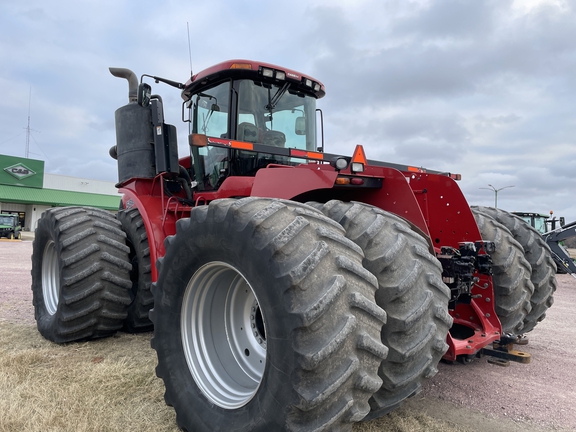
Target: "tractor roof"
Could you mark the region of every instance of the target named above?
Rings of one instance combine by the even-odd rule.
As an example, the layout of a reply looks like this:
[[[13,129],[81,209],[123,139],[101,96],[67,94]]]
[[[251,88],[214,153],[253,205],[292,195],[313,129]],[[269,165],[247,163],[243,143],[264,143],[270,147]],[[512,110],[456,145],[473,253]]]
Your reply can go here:
[[[549,218],[550,216],[551,215],[533,212],[511,212],[514,214],[520,216],[527,216],[534,217]]]
[[[236,59],[222,62],[193,75],[191,79],[186,82],[182,95],[184,100],[188,100],[193,93],[199,88],[203,88],[211,83],[216,83],[223,80],[232,78],[241,79],[256,79],[273,83],[291,82],[296,89],[319,99],[325,95],[325,86],[317,80],[309,76],[293,70],[267,63],[248,60]]]

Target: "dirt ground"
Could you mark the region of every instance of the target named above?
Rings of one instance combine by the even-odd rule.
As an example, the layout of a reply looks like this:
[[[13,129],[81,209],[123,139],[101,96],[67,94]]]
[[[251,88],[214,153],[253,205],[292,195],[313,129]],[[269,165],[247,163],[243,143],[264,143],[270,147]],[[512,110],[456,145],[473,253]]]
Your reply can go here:
[[[398,413],[406,417],[424,414],[448,423],[456,431],[551,431],[576,430],[576,345],[569,342],[576,333],[576,279],[568,275],[557,275],[558,286],[553,307],[549,311],[546,319],[528,334],[530,344],[517,348],[532,355],[530,364],[511,363],[509,367],[496,366],[488,362],[487,358],[476,359],[469,365],[440,363],[438,375],[425,383],[422,392],[408,401]],[[0,241],[0,325],[14,323],[35,326],[30,277],[32,244],[26,235],[23,241]],[[354,427],[355,432],[389,430],[379,427],[381,419]]]

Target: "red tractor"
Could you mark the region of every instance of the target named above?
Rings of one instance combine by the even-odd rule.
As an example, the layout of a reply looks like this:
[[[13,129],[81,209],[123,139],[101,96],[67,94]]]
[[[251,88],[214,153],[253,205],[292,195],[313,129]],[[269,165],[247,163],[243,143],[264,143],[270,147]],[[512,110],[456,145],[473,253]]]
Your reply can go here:
[[[350,430],[354,422],[382,416],[419,391],[422,380],[435,374],[440,359],[466,362],[481,354],[526,362],[526,355],[504,348],[543,317],[555,287],[553,265],[550,258],[531,263],[513,233],[482,209],[470,209],[456,182],[458,175],[368,160],[361,145],[349,156],[328,154],[316,140],[322,122],[315,102],[325,94],[324,86],[312,77],[276,65],[233,59],[196,74],[184,84],[149,75],[141,76],[182,89],[182,119],[189,124],[190,156],[178,157],[175,127],[164,122],[162,99],[129,70],[111,68],[111,74],[129,81],[129,103],[116,111],[117,144],[109,152],[117,160],[121,206],[117,216],[94,208],[54,208],[45,212],[37,226],[33,255],[32,285],[37,326],[43,336],[58,343],[101,338],[123,329],[130,332],[155,330],[151,343],[158,356],[157,374],[166,385],[165,401],[176,409],[178,426],[187,430],[296,430],[303,431]],[[541,284],[535,290],[534,273]]]

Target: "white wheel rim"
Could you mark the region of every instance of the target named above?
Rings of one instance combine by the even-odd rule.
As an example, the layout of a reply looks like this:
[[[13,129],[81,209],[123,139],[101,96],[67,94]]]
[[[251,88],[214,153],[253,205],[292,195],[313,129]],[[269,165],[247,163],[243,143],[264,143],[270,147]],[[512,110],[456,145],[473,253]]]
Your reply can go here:
[[[60,276],[57,252],[53,241],[49,240],[44,249],[42,261],[42,288],[44,303],[47,311],[50,315],[54,315],[57,310],[59,298],[59,282]]]
[[[257,392],[264,372],[266,361],[266,331],[256,295],[244,276],[234,266],[221,262],[211,262],[198,269],[187,284],[182,304],[181,317],[181,332],[183,349],[189,369],[196,383],[207,398],[215,404],[226,409],[236,409],[248,403]]]

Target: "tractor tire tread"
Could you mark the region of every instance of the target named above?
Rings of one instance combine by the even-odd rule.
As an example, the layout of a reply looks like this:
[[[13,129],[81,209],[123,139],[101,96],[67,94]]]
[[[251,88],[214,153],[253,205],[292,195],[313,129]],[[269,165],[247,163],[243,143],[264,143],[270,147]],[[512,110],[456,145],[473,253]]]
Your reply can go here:
[[[38,222],[33,243],[32,266],[32,280],[33,302],[38,329],[43,336],[52,341],[59,343],[95,339],[112,335],[122,327],[122,322],[126,315],[129,281],[128,273],[130,268],[124,234],[119,228],[120,224],[115,217],[105,210],[88,207],[65,207],[48,209]],[[57,310],[52,316],[45,307],[42,283],[42,265],[44,249],[49,241],[54,242],[54,247],[57,252],[57,264],[59,268],[59,290]]]
[[[152,269],[148,236],[142,215],[137,208],[118,211],[118,218],[127,237],[127,242],[129,246],[130,260],[133,268],[130,274],[131,283],[130,292],[131,303],[128,308],[127,315],[124,325],[124,330],[131,333],[147,332],[153,330],[153,324],[149,317],[149,311],[153,308],[154,298],[151,291],[152,279]]]
[[[530,279],[534,287],[534,291],[530,299],[531,309],[524,319],[523,333],[529,332],[545,317],[547,309],[553,304],[553,295],[557,287],[555,275],[556,271],[556,264],[553,259],[551,249],[538,231],[522,219],[509,212],[497,208],[478,206],[472,206],[475,211],[488,215],[507,227],[523,248],[525,256],[532,269]]]
[[[502,326],[502,332],[519,335],[524,333],[525,320],[532,308],[530,300],[534,292],[534,286],[530,279],[532,268],[530,264],[525,258],[522,246],[514,237],[510,230],[487,213],[482,212],[476,207],[471,207],[471,209],[483,239],[495,242],[496,250],[491,254],[492,262],[494,297],[495,310]]]
[[[377,277],[379,286],[376,295],[376,303],[387,312],[387,322],[383,327],[381,335],[382,343],[389,348],[389,354],[382,362],[379,372],[384,384],[371,398],[371,412],[365,420],[382,416],[394,409],[406,398],[418,392],[423,379],[433,376],[437,371],[437,364],[448,348],[446,338],[453,321],[448,312],[450,291],[441,278],[441,263],[430,253],[426,240],[412,229],[406,221],[395,215],[372,206],[361,203],[332,200],[324,204],[309,203],[346,229],[346,236],[364,251],[363,267]]]

